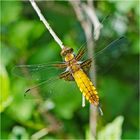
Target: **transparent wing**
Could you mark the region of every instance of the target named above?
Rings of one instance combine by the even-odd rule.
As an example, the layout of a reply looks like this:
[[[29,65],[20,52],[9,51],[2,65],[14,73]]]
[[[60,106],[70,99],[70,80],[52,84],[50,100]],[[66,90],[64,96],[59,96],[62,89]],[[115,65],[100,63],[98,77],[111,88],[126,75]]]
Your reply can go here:
[[[29,87],[24,94],[25,99],[31,99],[40,100],[38,99],[45,100],[54,100],[59,101],[57,100],[61,101],[63,100],[64,101],[69,101],[74,98],[77,98],[80,102],[81,96],[80,91],[76,85],[74,81],[66,81],[62,79],[58,79],[60,78],[56,76],[57,77],[50,78],[49,80],[45,81],[42,82],[37,85]]]
[[[95,60],[96,62],[96,67],[97,71],[101,73],[105,73],[107,71],[121,59],[120,55],[121,56],[126,51],[129,44],[128,40],[126,39],[128,38],[122,37],[119,38],[113,41],[106,47],[100,51],[97,52],[93,57],[93,59],[97,59]]]
[[[26,80],[28,80],[29,86],[25,89],[22,94],[24,95],[25,99],[33,99],[37,100],[40,99],[47,100],[49,99],[54,100],[58,100],[58,98],[61,100],[67,99],[68,100],[72,98],[81,98],[79,89],[77,87],[74,81],[66,81],[62,79],[59,77],[62,72],[65,71],[62,67],[62,69],[59,68],[58,64],[63,64],[65,63],[56,62],[55,63],[47,64],[26,65],[19,65],[14,67],[12,71],[13,74]],[[31,82],[29,82],[30,79]]]
[[[51,77],[55,76],[59,74],[63,71],[65,70],[63,68],[61,69],[55,66],[57,64],[58,66],[58,64],[62,65],[61,64],[63,65],[65,63],[56,62],[58,63],[54,62],[56,63],[43,64],[27,65],[18,65],[13,68],[12,71],[13,74],[19,77],[30,80],[40,82],[47,80]]]
[[[106,67],[105,72],[108,68],[109,70],[109,68],[111,65],[116,63],[116,61],[119,61],[120,56],[125,52],[127,48],[129,43],[128,44],[128,40],[124,37],[121,37],[117,39],[108,44],[108,45],[93,55],[92,60],[90,57],[89,61],[91,59],[92,61],[96,61],[96,70],[98,71],[102,70],[103,74],[104,72],[103,66],[105,69]],[[85,63],[84,69],[85,68],[86,70],[86,66],[88,70],[90,65]],[[85,61],[83,61],[83,64],[82,62],[81,66],[83,65]]]
[[[119,37],[121,38],[117,38],[117,39],[113,41],[108,45],[100,51],[95,54],[94,59],[96,56],[96,58],[101,54],[105,53],[106,56],[108,54],[113,55],[113,57],[115,57],[119,55],[120,55],[120,51],[124,51],[126,49],[123,47],[126,47],[124,46],[128,44],[128,40],[124,37]]]
[[[103,26],[100,33],[100,37],[97,42],[95,38],[95,37],[97,33],[97,30],[101,28],[102,27],[96,27],[98,28],[94,30],[94,35],[90,35],[92,36],[84,43],[83,43],[82,47],[86,48],[87,50],[86,46],[87,42],[94,41],[95,54],[92,54],[95,56],[90,56],[93,60],[96,59],[96,63],[98,67],[102,66],[106,67],[107,70],[108,65],[113,64],[115,64],[118,59],[119,62],[120,57],[124,52],[127,48],[129,43],[127,39],[124,37],[117,38],[118,34],[120,33],[118,29],[116,32],[116,24],[115,24],[117,20],[118,20],[123,23],[125,22],[124,20],[116,15],[113,15],[109,14],[104,18],[102,18],[101,22]],[[88,44],[90,44],[89,42]],[[100,68],[96,68],[98,69]],[[103,69],[102,70],[103,72]]]

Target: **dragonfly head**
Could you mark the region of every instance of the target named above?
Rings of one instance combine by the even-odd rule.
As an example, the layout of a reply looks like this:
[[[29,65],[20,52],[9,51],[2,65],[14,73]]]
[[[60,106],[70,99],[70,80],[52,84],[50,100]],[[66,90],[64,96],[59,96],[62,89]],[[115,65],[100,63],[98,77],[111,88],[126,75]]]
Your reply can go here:
[[[64,50],[61,51],[61,56],[64,57],[66,62],[74,58],[73,49],[73,48],[66,47],[62,49]]]

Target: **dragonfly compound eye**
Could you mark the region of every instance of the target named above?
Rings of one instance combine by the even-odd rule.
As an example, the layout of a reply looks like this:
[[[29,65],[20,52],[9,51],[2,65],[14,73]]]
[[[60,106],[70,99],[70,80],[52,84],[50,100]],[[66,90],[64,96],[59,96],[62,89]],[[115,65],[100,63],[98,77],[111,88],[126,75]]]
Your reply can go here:
[[[73,52],[73,48],[69,48],[68,52],[71,53]]]
[[[63,48],[63,50],[61,52],[61,56],[63,56],[63,57],[67,55],[68,53],[72,53],[73,52],[73,48],[67,47]]]

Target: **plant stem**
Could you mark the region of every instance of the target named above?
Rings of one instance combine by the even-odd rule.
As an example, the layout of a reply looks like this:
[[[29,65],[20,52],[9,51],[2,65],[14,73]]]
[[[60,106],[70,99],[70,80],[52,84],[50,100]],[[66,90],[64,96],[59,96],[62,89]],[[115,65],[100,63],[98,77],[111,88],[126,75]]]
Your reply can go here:
[[[82,27],[85,34],[86,40],[87,45],[88,55],[89,58],[93,58],[94,52],[94,40],[93,41],[92,36],[94,36],[94,38],[97,41],[100,35],[100,30],[102,26],[101,25],[96,15],[96,13],[93,5],[93,1],[89,0],[87,0],[87,3],[84,3],[79,0],[75,1],[73,1],[69,0],[69,1],[73,7],[74,10],[76,14],[77,18],[81,24]],[[92,105],[90,105],[90,138],[91,140],[95,139],[96,135],[97,117],[96,107]],[[96,84],[95,67],[95,63],[96,62],[92,61],[92,65],[90,71],[90,76],[91,80],[94,84],[94,85]],[[93,33],[92,30],[93,26],[94,28],[94,32],[96,32],[97,33]],[[85,105],[83,102],[82,105]],[[86,14],[86,18],[85,16]]]
[[[55,32],[54,32],[45,18],[42,14],[41,11],[37,5],[34,0],[29,0],[32,6],[38,15],[40,19],[44,24],[50,33],[53,37],[54,39],[61,48],[62,50],[64,47],[63,42],[59,39]]]

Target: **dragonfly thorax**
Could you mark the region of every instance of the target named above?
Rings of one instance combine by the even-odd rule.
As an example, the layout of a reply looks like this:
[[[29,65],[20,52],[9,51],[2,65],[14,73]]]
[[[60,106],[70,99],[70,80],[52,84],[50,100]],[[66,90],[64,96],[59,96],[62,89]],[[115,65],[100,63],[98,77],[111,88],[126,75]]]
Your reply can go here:
[[[63,56],[66,62],[67,62],[73,59],[74,58],[73,49],[73,48],[68,47],[64,47],[61,52],[61,56]]]
[[[67,55],[65,57],[65,61],[67,62],[73,59],[74,58],[74,54],[72,53],[67,53]]]

